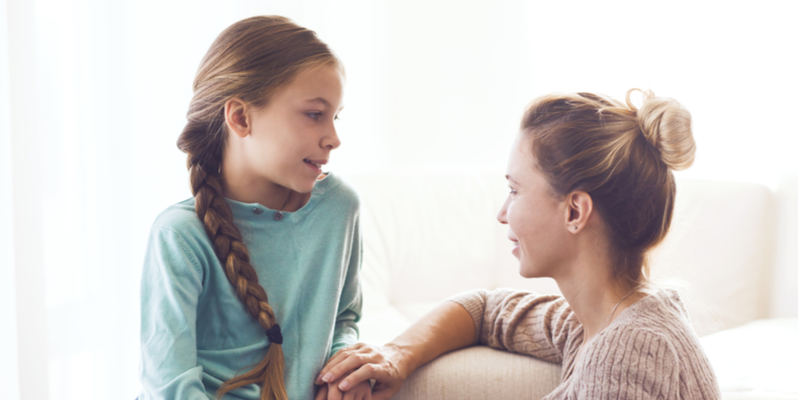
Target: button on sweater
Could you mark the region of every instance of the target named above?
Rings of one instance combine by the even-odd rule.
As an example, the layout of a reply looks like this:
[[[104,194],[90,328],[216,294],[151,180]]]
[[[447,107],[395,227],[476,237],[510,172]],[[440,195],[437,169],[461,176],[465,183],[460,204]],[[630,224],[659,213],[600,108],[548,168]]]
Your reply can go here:
[[[313,399],[315,392],[314,379],[329,357],[338,350],[357,341],[362,298],[358,277],[361,259],[361,241],[359,229],[359,203],[355,191],[333,174],[317,182],[307,203],[295,212],[278,212],[258,204],[248,204],[226,199],[232,209],[235,223],[242,235],[260,283],[265,290],[282,331],[286,388],[290,399]],[[193,198],[171,206],[158,216],[151,229],[141,281],[141,359],[140,376],[143,388],[139,399],[215,399],[215,393],[222,383],[261,360],[270,346],[264,329],[246,310],[227,278],[201,222],[195,214]],[[253,384],[229,392],[223,399],[260,399],[260,386]]]
[[[695,333],[690,326],[684,307],[676,291],[663,289],[641,299],[627,308],[586,345],[582,357],[577,359],[584,333],[583,327],[563,297],[503,289],[493,291],[479,290],[456,296],[450,299],[462,305],[472,316],[477,334],[476,342],[495,348],[528,355],[562,365],[561,384],[544,399],[550,400],[559,399],[719,399],[721,395],[715,375]]]

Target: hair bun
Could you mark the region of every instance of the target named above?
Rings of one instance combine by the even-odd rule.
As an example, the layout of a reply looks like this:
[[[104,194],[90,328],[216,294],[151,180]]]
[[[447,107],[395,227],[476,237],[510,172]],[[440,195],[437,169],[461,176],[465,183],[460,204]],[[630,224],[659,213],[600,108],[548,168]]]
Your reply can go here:
[[[686,169],[692,165],[696,149],[691,127],[691,115],[687,109],[674,99],[665,97],[656,97],[650,90],[642,91],[638,89],[630,89],[625,97],[629,107],[635,109],[630,100],[630,96],[633,91],[639,91],[643,93],[643,104],[637,111],[637,117],[642,133],[650,144],[658,150],[664,163],[671,169],[676,170]]]

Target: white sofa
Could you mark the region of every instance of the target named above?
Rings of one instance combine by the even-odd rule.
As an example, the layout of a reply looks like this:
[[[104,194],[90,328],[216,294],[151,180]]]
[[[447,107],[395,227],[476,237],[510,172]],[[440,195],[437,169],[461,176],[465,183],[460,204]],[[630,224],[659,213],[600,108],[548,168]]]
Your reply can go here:
[[[475,288],[511,287],[543,293],[559,293],[552,279],[525,280],[517,274],[518,265],[506,235],[506,227],[498,223],[495,216],[506,196],[507,186],[501,172],[417,171],[347,174],[343,177],[357,189],[361,197],[364,262],[361,276],[365,299],[360,340],[379,345],[392,339],[446,297]],[[653,253],[652,270],[655,281],[678,288],[718,376],[725,399],[772,399],[797,398],[797,387],[792,385],[798,375],[797,354],[797,318],[768,320],[774,246],[774,196],[768,188],[753,184],[679,180],[676,208],[671,230],[665,242]],[[560,367],[534,358],[477,346],[445,355],[420,368],[406,383],[395,399],[540,399],[559,383]]]

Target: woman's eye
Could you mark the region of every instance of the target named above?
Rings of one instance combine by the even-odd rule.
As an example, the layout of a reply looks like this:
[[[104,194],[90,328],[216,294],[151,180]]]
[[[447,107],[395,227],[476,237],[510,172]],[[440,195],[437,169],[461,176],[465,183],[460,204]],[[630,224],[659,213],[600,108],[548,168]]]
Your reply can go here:
[[[318,120],[322,115],[322,113],[320,112],[310,112],[306,114],[311,118],[315,120]]]
[[[517,193],[517,191],[512,188],[510,190],[510,195],[516,195]]]

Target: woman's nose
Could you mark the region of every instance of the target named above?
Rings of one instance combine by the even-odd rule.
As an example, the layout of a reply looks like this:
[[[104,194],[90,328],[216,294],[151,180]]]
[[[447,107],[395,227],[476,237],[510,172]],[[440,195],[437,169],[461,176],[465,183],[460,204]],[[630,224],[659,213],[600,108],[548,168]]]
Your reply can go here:
[[[508,200],[506,200],[506,201],[503,205],[499,211],[497,215],[497,220],[502,224],[506,224],[508,223],[506,214],[508,205]]]

